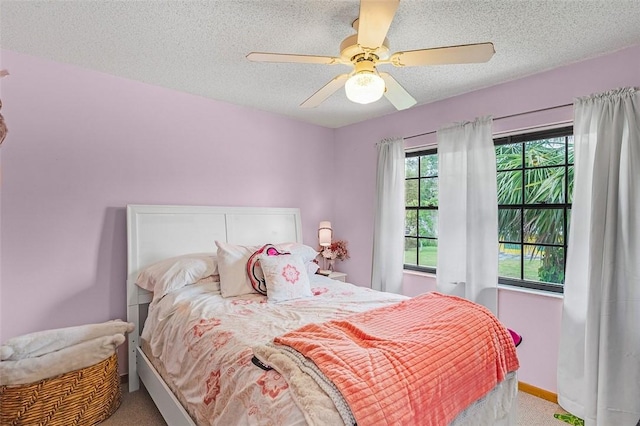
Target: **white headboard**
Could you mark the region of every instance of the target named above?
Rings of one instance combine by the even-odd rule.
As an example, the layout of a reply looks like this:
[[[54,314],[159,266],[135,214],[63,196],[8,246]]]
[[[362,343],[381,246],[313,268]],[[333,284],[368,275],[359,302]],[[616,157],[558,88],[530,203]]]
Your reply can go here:
[[[128,260],[127,281],[132,284],[129,288],[129,304],[139,303],[138,297],[148,293],[135,285],[135,281],[140,270],[146,266],[163,259],[184,254],[216,251],[215,240],[244,245],[255,245],[269,243],[294,242],[302,242],[300,211],[296,208],[215,207],[201,206],[127,205],[127,238]]]
[[[269,243],[302,242],[300,211],[296,208],[215,207],[202,206],[127,205],[127,290],[128,320],[136,325],[135,330],[129,334],[129,380],[137,381],[135,352],[139,343],[139,335],[146,313],[141,311],[140,305],[148,304],[151,300],[151,294],[137,286],[135,282],[139,271],[146,266],[163,259],[183,254],[207,252],[216,252],[216,240],[242,245],[257,245]]]

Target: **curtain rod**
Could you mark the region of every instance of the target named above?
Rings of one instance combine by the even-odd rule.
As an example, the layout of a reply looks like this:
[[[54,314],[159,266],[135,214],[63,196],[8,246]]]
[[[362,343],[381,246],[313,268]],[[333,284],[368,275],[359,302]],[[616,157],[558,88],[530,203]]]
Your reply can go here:
[[[559,108],[562,108],[573,105],[573,103],[568,103],[570,104],[565,104],[534,110],[518,113],[508,115],[495,118],[494,121],[515,117],[523,115],[551,110]],[[428,135],[434,134],[438,131],[437,130],[431,131],[410,136],[403,137],[405,140]]]

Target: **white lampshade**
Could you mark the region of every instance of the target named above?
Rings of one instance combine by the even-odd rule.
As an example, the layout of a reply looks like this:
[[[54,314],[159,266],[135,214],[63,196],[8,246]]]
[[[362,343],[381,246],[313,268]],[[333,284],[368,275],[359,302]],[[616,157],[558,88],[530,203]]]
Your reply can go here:
[[[362,104],[366,104],[374,102],[380,99],[384,93],[385,89],[385,85],[384,81],[380,76],[373,72],[363,71],[353,75],[345,82],[345,90],[347,98],[353,102]]]
[[[321,221],[319,225],[318,232],[319,246],[327,247],[331,245],[332,233],[331,222],[327,221]]]

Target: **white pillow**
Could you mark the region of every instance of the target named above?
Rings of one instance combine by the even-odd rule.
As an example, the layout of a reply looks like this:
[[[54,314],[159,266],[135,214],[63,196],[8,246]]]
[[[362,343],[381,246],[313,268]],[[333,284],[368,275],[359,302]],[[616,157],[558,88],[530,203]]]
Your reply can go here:
[[[211,275],[203,278],[197,281],[194,285],[197,284],[212,284],[213,291],[218,292],[220,292],[220,276],[217,274],[213,275]]]
[[[310,282],[305,264],[299,256],[295,255],[279,255],[275,256],[261,255],[260,262],[264,275],[266,283],[268,300],[276,302],[308,297],[312,296],[310,286]]]
[[[319,270],[319,266],[317,263],[313,262],[307,262],[306,264],[307,272],[309,275],[313,275],[314,274]]]
[[[229,297],[247,294],[256,293],[251,284],[247,271],[247,263],[251,255],[262,246],[241,246],[219,241],[215,241],[218,248],[217,251],[220,280],[221,292],[222,297]]]
[[[215,253],[198,253],[196,254],[189,254],[166,259],[155,263],[143,269],[137,277],[136,284],[142,288],[154,293],[153,297],[154,301],[158,300],[167,294],[188,285],[196,283],[200,279],[213,275],[218,274],[218,267],[217,258]]]
[[[275,247],[281,252],[288,252],[292,254],[297,255],[301,258],[304,263],[311,262],[317,257],[319,253],[314,248],[300,243],[292,242],[287,243],[275,244]]]

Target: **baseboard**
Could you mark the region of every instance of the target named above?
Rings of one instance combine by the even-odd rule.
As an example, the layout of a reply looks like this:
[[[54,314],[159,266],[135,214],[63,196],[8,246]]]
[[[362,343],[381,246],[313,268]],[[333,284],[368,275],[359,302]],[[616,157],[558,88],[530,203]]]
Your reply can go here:
[[[557,404],[558,400],[557,394],[537,387],[529,384],[518,381],[518,387],[519,391],[521,391],[551,402]]]

